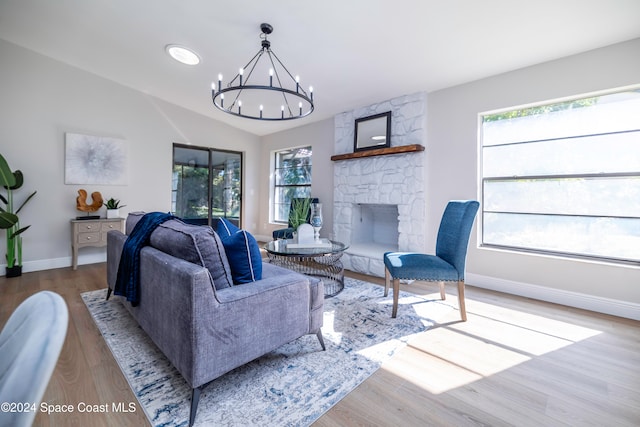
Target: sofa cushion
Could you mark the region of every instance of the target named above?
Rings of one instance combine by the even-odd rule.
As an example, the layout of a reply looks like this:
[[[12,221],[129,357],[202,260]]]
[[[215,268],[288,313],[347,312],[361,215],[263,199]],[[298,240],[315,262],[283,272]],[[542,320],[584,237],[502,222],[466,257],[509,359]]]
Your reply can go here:
[[[220,218],[216,230],[218,235],[222,238],[227,237],[241,230],[237,226],[225,218]]]
[[[215,288],[220,289],[231,287],[233,283],[230,266],[223,246],[217,234],[208,226],[191,225],[175,219],[166,222],[157,227],[150,237],[150,245],[155,248],[175,257],[200,265],[208,269],[212,277]]]
[[[125,234],[130,235],[133,229],[140,219],[144,216],[146,212],[138,211],[137,212],[133,212],[129,213],[126,220],[125,229]]]
[[[226,237],[220,236],[231,268],[231,273],[234,284],[240,284],[253,282],[262,279],[262,260],[259,247],[256,240],[251,234],[244,230],[240,230]]]

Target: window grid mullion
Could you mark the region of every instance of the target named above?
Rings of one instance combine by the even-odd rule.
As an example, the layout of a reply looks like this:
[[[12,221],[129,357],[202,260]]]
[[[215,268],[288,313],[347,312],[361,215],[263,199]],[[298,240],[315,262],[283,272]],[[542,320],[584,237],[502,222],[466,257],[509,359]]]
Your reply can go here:
[[[483,148],[496,147],[500,147],[512,145],[516,145],[536,143],[542,142],[557,141],[572,139],[587,138],[592,137],[617,135],[621,134],[639,132],[640,129],[631,129],[629,130],[620,131],[589,134],[585,134],[566,136],[559,137],[555,138],[551,138],[532,140],[514,141],[488,145],[483,144]]]

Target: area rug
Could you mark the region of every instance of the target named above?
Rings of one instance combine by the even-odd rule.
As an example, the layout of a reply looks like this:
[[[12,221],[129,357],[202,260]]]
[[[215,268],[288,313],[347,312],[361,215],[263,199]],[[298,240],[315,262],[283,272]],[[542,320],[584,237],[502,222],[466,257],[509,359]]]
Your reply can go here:
[[[427,299],[401,291],[397,319],[391,319],[392,296],[383,297],[383,287],[362,281],[346,278],[344,291],[334,297],[325,299],[323,335],[327,350],[323,352],[315,335],[304,336],[211,382],[202,390],[195,426],[243,426],[248,425],[293,426],[308,426],[360,384],[405,345],[412,336],[427,329],[454,308],[445,301]],[[149,420],[153,426],[188,426],[191,390],[181,376],[137,324],[117,298],[105,302],[106,289],[82,294],[82,298]]]

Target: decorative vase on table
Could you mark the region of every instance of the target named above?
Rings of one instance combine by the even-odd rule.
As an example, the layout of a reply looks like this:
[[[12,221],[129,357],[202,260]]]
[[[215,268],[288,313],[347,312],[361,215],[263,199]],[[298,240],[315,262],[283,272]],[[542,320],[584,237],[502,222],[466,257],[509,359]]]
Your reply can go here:
[[[319,234],[323,224],[322,207],[322,203],[312,203],[311,208],[310,223],[314,230],[314,238],[317,242],[321,239]]]

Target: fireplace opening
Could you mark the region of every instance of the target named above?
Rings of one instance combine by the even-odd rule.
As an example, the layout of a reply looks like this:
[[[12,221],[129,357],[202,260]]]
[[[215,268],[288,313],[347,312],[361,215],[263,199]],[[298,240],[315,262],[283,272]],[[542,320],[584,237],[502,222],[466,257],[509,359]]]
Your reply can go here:
[[[348,252],[354,255],[379,257],[381,258],[383,253],[389,251],[397,251],[399,235],[398,227],[399,223],[398,218],[398,206],[389,204],[354,204],[353,209],[352,221],[351,244]]]

